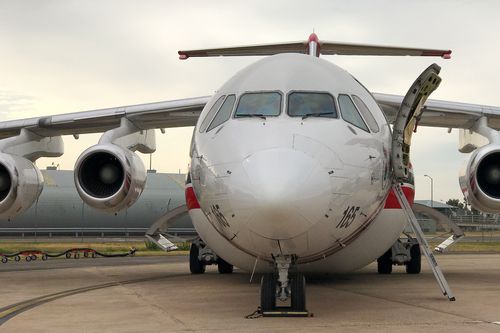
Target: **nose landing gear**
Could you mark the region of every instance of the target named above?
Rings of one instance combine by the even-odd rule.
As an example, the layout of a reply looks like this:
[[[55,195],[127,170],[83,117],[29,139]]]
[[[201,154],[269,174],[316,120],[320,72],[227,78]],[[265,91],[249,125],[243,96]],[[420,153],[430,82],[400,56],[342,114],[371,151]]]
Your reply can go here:
[[[310,315],[306,309],[305,278],[303,274],[295,271],[296,257],[291,255],[278,255],[273,258],[277,272],[266,274],[262,277],[261,284],[261,310],[264,317],[306,317]],[[277,300],[285,305],[280,306],[276,306]]]

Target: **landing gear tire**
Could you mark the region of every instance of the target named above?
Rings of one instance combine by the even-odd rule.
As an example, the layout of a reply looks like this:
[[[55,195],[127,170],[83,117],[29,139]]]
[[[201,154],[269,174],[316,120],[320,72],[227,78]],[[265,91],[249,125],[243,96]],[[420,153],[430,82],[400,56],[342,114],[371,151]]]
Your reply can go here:
[[[389,250],[380,257],[377,259],[377,263],[378,273],[381,274],[391,274],[392,272],[392,248],[389,249]]]
[[[191,244],[190,253],[189,263],[190,271],[193,274],[203,274],[205,271],[205,265],[198,258],[199,253],[199,249],[197,245],[193,244]]]
[[[275,310],[276,306],[276,283],[277,283],[275,275],[271,273],[262,276],[261,283],[261,309],[263,312]]]
[[[217,260],[218,268],[218,272],[221,274],[229,274],[233,273],[233,265],[230,264],[226,262],[226,261],[219,257]]]
[[[292,278],[290,282],[291,292],[291,307],[292,311],[298,311],[302,312],[306,311],[306,281],[304,275],[301,273],[296,273]]]
[[[410,249],[411,260],[407,263],[406,264],[406,272],[409,274],[419,274],[421,271],[421,252],[420,247],[418,244],[414,244]]]

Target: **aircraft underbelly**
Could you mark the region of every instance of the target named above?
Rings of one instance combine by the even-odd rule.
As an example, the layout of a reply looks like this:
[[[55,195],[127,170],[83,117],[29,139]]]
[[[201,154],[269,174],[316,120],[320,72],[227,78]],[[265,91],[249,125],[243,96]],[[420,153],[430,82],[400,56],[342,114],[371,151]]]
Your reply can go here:
[[[352,271],[363,267],[374,261],[390,247],[400,235],[404,227],[404,213],[399,209],[382,209],[370,225],[360,233],[358,237],[332,254],[316,260],[299,264],[299,269],[304,272],[342,273]],[[244,247],[233,241],[229,240],[212,226],[201,209],[191,209],[189,213],[196,229],[204,241],[225,260],[242,269],[249,272],[272,272],[272,264],[270,258],[253,251],[252,248]],[[269,240],[267,244],[261,244],[269,251],[278,246],[275,241]],[[307,244],[299,239],[294,240],[297,249]]]

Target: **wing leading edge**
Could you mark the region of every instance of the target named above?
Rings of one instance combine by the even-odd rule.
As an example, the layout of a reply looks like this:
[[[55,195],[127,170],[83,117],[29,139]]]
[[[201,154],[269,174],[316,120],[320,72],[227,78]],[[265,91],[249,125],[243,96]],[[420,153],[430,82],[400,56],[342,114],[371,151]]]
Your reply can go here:
[[[482,117],[488,118],[488,126],[496,130],[500,130],[500,107],[463,103],[428,99],[424,105],[423,112],[418,122],[419,126],[471,129],[477,121]],[[393,123],[400,106],[403,100],[403,96],[377,93],[373,93],[374,97],[386,116],[389,122]]]
[[[125,117],[141,130],[176,127],[195,126],[200,113],[209,100],[210,96],[134,105],[109,108],[33,118],[0,122],[0,139],[18,135],[23,127],[43,137],[48,137],[60,135],[68,135],[103,132],[120,126],[121,118]]]

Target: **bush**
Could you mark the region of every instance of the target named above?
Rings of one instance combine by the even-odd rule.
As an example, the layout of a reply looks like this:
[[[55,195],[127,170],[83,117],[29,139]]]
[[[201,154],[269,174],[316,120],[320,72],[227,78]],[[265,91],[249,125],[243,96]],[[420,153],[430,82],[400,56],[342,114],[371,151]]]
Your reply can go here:
[[[149,240],[145,240],[145,245],[147,250],[154,251],[160,251],[161,249],[157,244]]]

